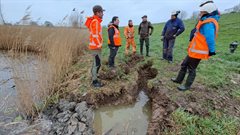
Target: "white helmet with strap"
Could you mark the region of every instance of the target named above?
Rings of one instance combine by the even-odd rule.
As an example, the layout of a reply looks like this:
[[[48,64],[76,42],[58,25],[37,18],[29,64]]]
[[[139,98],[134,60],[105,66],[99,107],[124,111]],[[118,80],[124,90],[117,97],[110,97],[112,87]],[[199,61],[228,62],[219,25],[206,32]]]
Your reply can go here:
[[[202,1],[202,3],[200,5],[200,11],[204,11],[208,13],[211,13],[217,10],[217,8],[213,1],[214,0],[206,0]]]

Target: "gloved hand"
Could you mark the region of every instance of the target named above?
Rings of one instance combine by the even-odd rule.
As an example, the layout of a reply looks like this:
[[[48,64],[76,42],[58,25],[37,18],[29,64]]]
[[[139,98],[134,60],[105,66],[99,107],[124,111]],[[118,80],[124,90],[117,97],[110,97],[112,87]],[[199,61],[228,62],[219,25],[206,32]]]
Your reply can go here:
[[[164,36],[161,36],[161,41],[165,40],[164,39]]]
[[[214,52],[209,52],[209,56],[212,56],[217,54]]]

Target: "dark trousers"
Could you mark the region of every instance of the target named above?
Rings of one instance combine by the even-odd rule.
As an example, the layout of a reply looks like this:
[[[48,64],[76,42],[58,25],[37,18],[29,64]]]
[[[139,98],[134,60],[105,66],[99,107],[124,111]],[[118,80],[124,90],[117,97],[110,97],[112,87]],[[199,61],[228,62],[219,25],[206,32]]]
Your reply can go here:
[[[188,69],[190,74],[191,71],[193,74],[196,74],[196,69],[198,66],[201,60],[201,59],[192,58],[188,56],[186,56],[186,57],[182,63],[181,66],[181,70],[186,72]]]
[[[143,54],[143,47],[145,41],[146,51],[146,55],[150,54],[149,53],[149,37],[140,37],[140,52],[142,56]]]
[[[117,55],[118,49],[120,47],[117,47],[109,46],[110,51],[109,60],[108,61],[109,67],[114,67],[115,65],[115,56]]]
[[[185,84],[186,87],[190,87],[194,81],[196,76],[196,69],[198,66],[201,60],[201,59],[192,58],[188,56],[186,56],[186,57],[182,63],[181,66],[181,70],[180,70],[176,79],[177,82],[181,83],[184,79],[184,78],[186,74],[188,69],[189,73]]]
[[[173,61],[173,51],[175,40],[176,39],[164,39],[163,46],[163,59],[165,59],[169,61]]]

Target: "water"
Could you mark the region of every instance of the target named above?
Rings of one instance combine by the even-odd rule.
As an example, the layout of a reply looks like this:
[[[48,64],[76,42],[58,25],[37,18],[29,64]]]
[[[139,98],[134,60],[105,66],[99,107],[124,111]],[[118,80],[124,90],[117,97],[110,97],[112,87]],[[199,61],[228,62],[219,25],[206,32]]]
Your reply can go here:
[[[20,54],[16,57],[12,57],[6,52],[1,52],[0,50],[0,122],[3,121],[14,119],[14,117],[16,117],[18,109],[17,108],[17,104],[18,100],[17,95],[17,89],[16,84],[15,84],[17,80],[23,82],[23,81],[33,87],[36,86],[37,80],[37,73],[39,65],[40,64],[36,56],[32,55]]]
[[[105,134],[108,135],[113,135],[118,134],[125,135],[129,134],[134,135],[145,135],[147,132],[148,124],[151,117],[151,109],[148,98],[144,92],[140,92],[139,97],[138,95],[137,101],[134,105],[120,106],[103,107],[95,111],[94,123],[94,127],[97,135]]]

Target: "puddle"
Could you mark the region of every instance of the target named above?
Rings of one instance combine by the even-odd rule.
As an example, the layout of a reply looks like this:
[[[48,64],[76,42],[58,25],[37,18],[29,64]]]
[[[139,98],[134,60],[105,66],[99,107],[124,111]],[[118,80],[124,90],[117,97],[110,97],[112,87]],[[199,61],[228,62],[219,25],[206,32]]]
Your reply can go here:
[[[134,105],[120,106],[102,107],[95,111],[94,123],[94,127],[96,135],[110,135],[121,134],[125,135],[129,134],[134,135],[145,135],[147,132],[148,124],[151,117],[151,109],[149,99],[143,91],[141,91],[137,99],[137,101]]]

